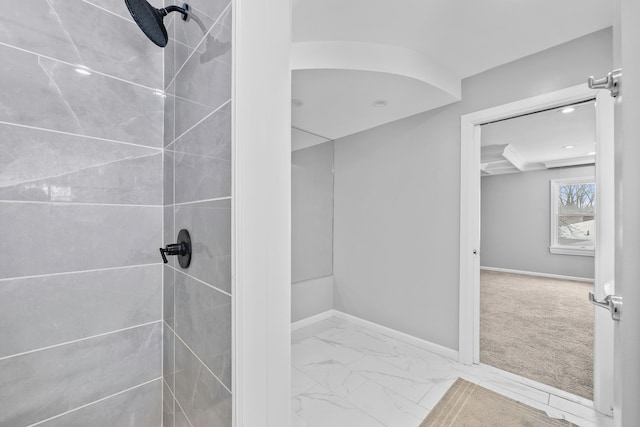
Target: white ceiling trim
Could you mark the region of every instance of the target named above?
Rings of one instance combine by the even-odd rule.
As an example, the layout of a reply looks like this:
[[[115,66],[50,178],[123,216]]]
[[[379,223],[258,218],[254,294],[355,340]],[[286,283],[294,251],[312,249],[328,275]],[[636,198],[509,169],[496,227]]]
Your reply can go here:
[[[432,86],[446,93],[452,97],[452,101],[461,99],[461,79],[451,70],[428,56],[411,49],[383,44],[340,41],[342,42],[301,42],[292,44],[292,70],[326,69],[368,71],[386,73],[415,79]]]

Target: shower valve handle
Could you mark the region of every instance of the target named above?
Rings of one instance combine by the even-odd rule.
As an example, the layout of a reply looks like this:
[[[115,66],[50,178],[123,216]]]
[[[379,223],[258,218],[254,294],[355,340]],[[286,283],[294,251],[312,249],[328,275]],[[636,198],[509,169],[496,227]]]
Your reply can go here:
[[[164,248],[160,248],[160,252],[164,263],[169,263],[165,255],[175,256],[179,255],[183,256],[187,254],[187,247],[185,243],[181,242],[182,243],[169,244]]]
[[[186,268],[190,265],[192,250],[190,235],[186,229],[181,229],[178,235],[177,243],[167,244],[165,248],[159,248],[164,264],[168,263],[166,255],[177,256],[179,264],[182,268]]]

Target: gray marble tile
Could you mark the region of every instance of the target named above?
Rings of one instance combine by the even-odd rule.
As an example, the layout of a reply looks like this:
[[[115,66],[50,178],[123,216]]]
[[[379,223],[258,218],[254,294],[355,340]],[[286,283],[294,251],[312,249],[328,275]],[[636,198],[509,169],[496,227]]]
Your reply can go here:
[[[196,25],[190,25],[189,21],[183,23],[185,28],[182,30],[185,34],[191,31],[197,36],[189,38],[192,42],[201,39],[204,33],[210,29],[213,24],[219,17],[226,7],[230,4],[230,0],[193,0],[189,2],[189,4],[193,11],[193,17],[197,17],[201,22]],[[180,36],[176,35],[177,39],[180,40]]]
[[[80,0],[32,0],[15,2],[10,8],[6,8],[0,16],[0,41],[29,51],[73,64],[80,64],[99,72],[155,88],[162,88],[162,67],[163,55],[162,50],[150,42],[133,21],[127,20]]]
[[[168,244],[176,243],[177,239],[177,236],[174,232],[174,205],[170,205],[163,208],[164,214],[163,219],[164,223],[163,238],[163,248]],[[166,266],[176,266],[176,256],[168,256],[167,258],[168,264],[167,262]]]
[[[178,404],[175,404],[175,427],[192,427],[181,409]]]
[[[172,78],[174,79],[179,70],[181,70],[186,62],[188,60],[194,49],[194,48],[188,46],[178,42],[175,42],[174,49],[174,70]],[[203,44],[202,49],[206,48]],[[166,83],[170,81],[165,80]],[[171,93],[175,93],[175,90]]]
[[[175,145],[172,149],[176,152],[227,160],[231,160],[231,101],[213,113],[192,129],[187,132],[175,141]]]
[[[163,320],[172,328],[174,328],[174,308],[175,270],[169,266],[165,265],[164,267],[163,284],[164,299],[163,302],[164,307],[163,310]]]
[[[176,278],[175,304],[176,308],[176,332],[179,336],[226,386],[231,390],[231,301],[230,297],[177,271]]]
[[[226,427],[231,426],[232,418],[232,396],[180,341],[176,339],[176,398],[191,423],[195,427]],[[178,417],[176,417],[176,427],[178,424]]]
[[[161,418],[162,380],[159,379],[117,395],[41,424],[44,427],[115,427],[159,427],[162,422]]]
[[[176,203],[183,203],[231,196],[231,162],[226,160],[184,153],[175,153],[176,159],[175,182]]]
[[[172,81],[177,71],[175,55],[176,50],[175,47],[176,43],[174,35],[175,29],[175,20],[176,14],[171,14],[164,20],[167,31],[169,37],[168,42],[164,49],[164,83],[163,88],[166,88]]]
[[[169,149],[173,146],[169,146],[164,152],[164,158],[163,183],[163,201],[164,205],[171,205],[175,202],[174,197],[174,177],[175,157],[175,153]]]
[[[163,394],[162,398],[163,402],[162,427],[174,427],[174,398],[169,389],[166,383],[163,382]]]
[[[174,96],[168,93],[174,85],[172,84],[167,90],[166,98],[165,96],[164,101],[164,115],[163,144],[165,148],[172,143],[175,139],[175,122],[176,116],[175,112],[176,100]]]
[[[176,103],[176,135],[180,135],[209,114],[231,98],[231,13],[229,9],[212,29],[209,38],[204,43],[202,52],[197,51],[192,54],[177,75],[175,81],[175,86],[168,89],[173,94],[177,96]]]
[[[124,1],[125,0],[83,0],[86,2],[103,8],[109,11],[129,20],[133,21]],[[151,3],[158,7],[162,6],[162,2],[151,1]]]
[[[0,343],[0,357],[6,356],[109,332],[159,320],[161,316],[162,295],[160,286],[161,270],[157,265],[139,267],[9,280],[0,282]]]
[[[231,292],[231,200],[224,200],[177,205],[175,211],[175,236],[182,227],[190,232],[192,243],[192,255],[191,264],[185,272],[192,276],[226,292]]]
[[[0,200],[50,201],[65,202],[162,205],[161,183],[161,153],[158,149],[146,148],[113,142],[10,125],[0,124]]]
[[[176,203],[182,203],[231,196],[231,163],[230,159],[231,143],[231,118],[230,105],[226,104],[223,108],[213,114],[175,141],[173,145],[169,147],[174,150],[173,154],[175,158],[175,197]]]
[[[161,373],[161,322],[158,323],[31,353],[6,359],[0,361],[0,400],[4,409],[0,412],[0,426],[7,427],[24,426],[62,413],[159,377]],[[160,406],[156,412],[160,414]]]
[[[0,44],[0,56],[3,62],[0,68],[0,79],[4,82],[0,87],[0,121],[38,127],[155,147],[162,147],[163,99],[152,90],[98,74],[82,75],[75,71],[75,67],[5,46]]]
[[[173,331],[165,325],[163,331],[163,376],[167,384],[171,391],[175,390],[174,385],[174,357],[175,335]]]
[[[198,8],[193,6],[189,2],[191,10],[189,16],[189,20],[185,21],[181,19],[175,20],[174,25],[175,28],[174,37],[176,41],[190,48],[190,52],[198,46],[214,23],[216,18],[218,18],[222,10],[219,11],[215,18],[208,15]],[[206,3],[216,6],[217,1],[211,1]]]
[[[131,265],[154,264],[160,262],[159,248],[162,240],[162,207],[88,205],[0,202],[0,222],[6,224],[0,244],[0,252],[7,255],[0,258],[0,270],[3,278],[7,278],[126,266]]]

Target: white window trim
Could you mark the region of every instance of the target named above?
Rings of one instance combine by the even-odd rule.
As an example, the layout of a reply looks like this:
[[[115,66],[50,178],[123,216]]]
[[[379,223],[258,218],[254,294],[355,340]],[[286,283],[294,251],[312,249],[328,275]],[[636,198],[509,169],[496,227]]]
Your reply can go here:
[[[585,247],[578,247],[562,245],[558,245],[558,198],[559,200],[558,189],[559,185],[575,184],[587,182],[596,182],[594,176],[557,179],[550,180],[550,230],[551,231],[549,252],[553,254],[584,256],[595,256],[595,246]]]

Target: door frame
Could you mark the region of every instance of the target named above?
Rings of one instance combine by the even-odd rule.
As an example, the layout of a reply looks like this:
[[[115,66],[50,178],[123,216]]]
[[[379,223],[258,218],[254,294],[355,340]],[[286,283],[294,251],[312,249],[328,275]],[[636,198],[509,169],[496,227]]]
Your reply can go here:
[[[595,98],[603,100],[602,96],[608,96],[608,92],[603,91],[599,94],[583,84],[479,111],[461,116],[461,173],[460,228],[459,339],[459,360],[466,364],[479,364],[480,320],[480,186],[481,181],[480,166],[480,140],[481,136],[480,125],[493,121],[521,115],[559,106]],[[602,390],[594,391],[594,403],[598,411],[609,413],[612,400],[612,384],[608,389],[605,384],[612,383],[613,361],[600,357],[598,362],[611,368],[611,372],[604,372],[605,377],[610,381],[596,381],[602,384]],[[613,103],[605,99],[609,109],[613,115]],[[601,177],[597,176],[597,186]]]

